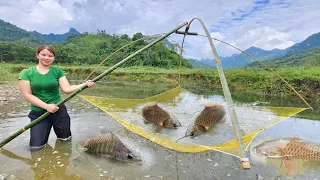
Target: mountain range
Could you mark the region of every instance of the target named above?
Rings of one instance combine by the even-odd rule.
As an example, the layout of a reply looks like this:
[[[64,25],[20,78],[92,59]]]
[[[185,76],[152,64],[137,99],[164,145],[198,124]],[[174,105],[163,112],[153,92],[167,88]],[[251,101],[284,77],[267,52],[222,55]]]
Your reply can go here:
[[[27,45],[31,45],[35,44],[36,46],[40,44],[43,44],[47,42],[52,43],[65,41],[70,35],[81,34],[76,29],[72,28],[67,32],[63,34],[52,34],[54,33],[46,34],[42,34],[36,31],[27,31],[12,24],[4,21],[0,19],[0,41],[15,42],[19,42],[23,44],[28,43]],[[34,42],[30,44],[29,42],[30,41]]]
[[[268,60],[264,61],[263,63],[269,66],[274,67],[282,67],[286,66],[291,67],[300,66],[309,67],[320,66],[320,46],[316,46],[308,50],[305,50],[300,52],[292,53],[288,53],[285,55],[281,57]],[[262,66],[260,63],[256,62],[252,63],[247,66],[255,67],[253,66]]]
[[[320,33],[317,33],[310,36],[303,41],[285,49],[280,49],[266,50],[253,46],[245,50],[248,53],[252,55],[256,58],[261,61],[267,61],[269,65],[274,63],[272,62],[277,62],[276,66],[285,64],[292,66],[296,64],[305,64],[302,62],[307,61],[305,57],[301,63],[295,58],[300,57],[312,56],[315,58],[314,54],[319,54],[320,52],[320,42]],[[13,42],[31,47],[36,47],[42,44],[48,44],[65,42],[66,39],[72,35],[77,35],[82,34],[72,27],[67,33],[61,34],[42,34],[36,31],[27,31],[12,24],[4,21],[0,19],[0,41],[5,42]],[[242,53],[238,53],[228,57],[220,57],[223,68],[235,68],[249,66],[254,66],[258,65],[255,61],[248,56]],[[187,58],[194,68],[216,68],[216,62],[212,59],[197,59]],[[179,54],[179,49],[177,45],[173,44],[166,40],[165,45],[170,49],[175,50]],[[285,60],[281,59],[285,58]]]
[[[18,63],[25,62],[35,62],[35,51],[40,44],[48,44],[54,48],[57,53],[55,57],[58,63],[83,65],[98,64],[109,55],[124,46],[130,44],[130,46],[119,51],[110,58],[103,64],[108,65],[114,65],[130,55],[134,52],[144,47],[148,44],[148,40],[136,42],[138,43],[131,44],[134,40],[142,38],[143,34],[139,32],[135,33],[132,38],[125,34],[119,35],[106,33],[104,30],[100,30],[96,33],[80,33],[74,29],[70,29],[69,33],[61,34],[50,34],[46,35],[36,32],[28,32],[9,23],[2,21],[0,25],[0,62]],[[179,57],[174,50],[166,47],[165,42],[161,41],[143,53],[138,54],[123,66],[149,66],[165,68],[174,68],[180,66]],[[187,61],[182,61],[181,66],[188,68],[192,68],[192,65]]]
[[[33,37],[46,40],[49,42],[62,42],[66,40],[69,36],[79,34],[81,33],[79,32],[75,29],[74,28],[70,28],[69,31],[63,34],[52,34],[54,33],[46,34],[42,34],[36,31],[34,31],[30,32],[32,37]]]
[[[245,51],[261,61],[264,61],[269,60],[270,63],[271,61],[270,60],[275,59],[293,54],[299,53],[310,50],[317,51],[312,49],[316,48],[314,47],[319,47],[320,45],[320,32],[310,36],[306,39],[303,41],[299,43],[297,43],[292,46],[282,50],[280,49],[274,49],[269,51],[253,46],[245,50]],[[238,54],[233,54],[232,56],[226,57],[220,57],[221,62],[223,68],[233,68],[244,67],[249,65],[254,62],[256,61],[254,60],[248,56],[242,53]],[[195,59],[187,59],[194,64],[196,60],[197,61],[201,64],[203,64],[212,68],[216,68],[216,64],[214,60],[212,59],[203,59],[199,60]]]

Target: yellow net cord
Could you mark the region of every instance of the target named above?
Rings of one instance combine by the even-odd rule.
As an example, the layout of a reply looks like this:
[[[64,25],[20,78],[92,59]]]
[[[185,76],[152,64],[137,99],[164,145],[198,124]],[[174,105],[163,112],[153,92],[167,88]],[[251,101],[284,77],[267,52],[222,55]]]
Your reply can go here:
[[[240,153],[236,139],[232,139],[211,145],[203,144],[195,142],[177,143],[176,140],[182,136],[185,131],[184,126],[174,130],[168,130],[170,131],[179,133],[172,136],[168,135],[167,136],[156,132],[146,125],[142,123],[142,117],[141,113],[142,107],[151,102],[157,102],[168,110],[176,110],[177,111],[185,109],[185,111],[179,113],[185,114],[178,119],[182,124],[187,124],[193,120],[193,116],[198,112],[191,111],[196,109],[201,110],[201,105],[212,101],[190,92],[180,87],[178,87],[154,96],[142,99],[131,99],[111,98],[79,95],[84,99],[102,110],[111,116],[126,128],[132,132],[137,134],[166,148],[181,152],[188,152],[192,153],[213,150],[220,151],[240,158]],[[258,119],[256,124],[262,124],[255,127],[247,128],[253,122],[247,121],[245,115],[242,119],[240,112],[239,123],[244,133],[242,139],[245,147],[248,147],[250,143],[256,135],[267,128],[272,126],[306,109],[307,108],[282,107],[254,106],[256,107],[250,107],[250,111],[255,112],[264,111],[270,114],[259,114],[262,118],[261,123]],[[185,120],[185,122],[181,122],[181,118]],[[230,134],[234,134],[231,131]]]
[[[203,106],[210,101],[204,100],[189,92],[180,87],[181,77],[181,67],[184,42],[187,33],[185,33],[181,44],[179,58],[179,76],[178,87],[164,93],[151,97],[143,99],[130,99],[108,98],[102,98],[91,96],[79,96],[106,112],[121,124],[129,130],[135,133],[159,144],[167,148],[182,152],[199,152],[209,150],[215,150],[227,153],[239,157],[241,155],[238,143],[234,137],[230,140],[230,128],[223,127],[221,131],[217,130],[216,137],[218,140],[213,143],[215,145],[208,145],[208,142],[212,142],[212,139],[205,143],[194,141],[186,143],[177,143],[176,140],[180,138],[184,134],[179,132],[187,130],[185,128],[181,128],[174,133],[169,133],[163,135],[155,132],[144,124],[141,124],[142,119],[141,114],[142,107],[150,103],[158,102],[165,106],[170,107],[169,109],[173,111],[185,109],[184,114],[190,114],[179,118],[184,119],[188,119],[189,123],[193,121],[193,115],[200,111]],[[289,117],[306,109],[306,108],[263,107],[249,107],[250,114],[246,116],[248,113],[243,111],[241,113],[241,107],[238,107],[240,118],[238,117],[239,124],[242,131],[242,137],[243,145],[247,148],[255,136],[265,129],[278,123]],[[265,66],[280,78],[311,108],[312,108],[300,95],[298,92],[279,75],[266,65],[262,63]],[[101,62],[99,66],[103,64],[106,60],[123,48],[128,46],[138,40],[129,43],[120,48],[108,56],[105,60]],[[218,40],[238,50],[256,60],[261,62],[249,54],[223,41]],[[265,118],[256,121],[257,115],[260,112],[267,112],[258,115]],[[197,18],[193,18],[188,25],[187,32],[192,20],[197,19],[203,24],[201,19]],[[187,105],[198,104],[197,109]],[[96,69],[86,78],[87,79],[90,77]],[[256,118],[250,118],[249,116],[254,116],[256,114]],[[226,139],[218,138],[226,136]],[[181,105],[183,101],[186,106]],[[190,100],[195,101],[190,103]],[[224,106],[227,107],[227,106],[224,102]],[[192,111],[196,109],[199,111]],[[212,39],[219,40],[214,38]]]

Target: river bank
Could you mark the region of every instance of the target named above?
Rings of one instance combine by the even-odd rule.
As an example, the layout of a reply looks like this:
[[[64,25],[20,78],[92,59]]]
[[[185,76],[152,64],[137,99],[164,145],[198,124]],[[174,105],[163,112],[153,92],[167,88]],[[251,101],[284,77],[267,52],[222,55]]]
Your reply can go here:
[[[150,97],[165,92],[178,86],[177,83],[165,83],[139,82],[127,81],[121,80],[123,81],[99,81],[94,88],[87,89],[79,94],[104,97],[123,98],[128,99],[143,98]],[[252,104],[266,103],[270,106],[279,107],[303,107],[307,108],[307,105],[297,96],[289,97],[267,96],[259,95],[246,92],[245,91],[241,92],[232,92],[232,97],[235,102],[247,103]],[[23,98],[18,88],[18,81],[2,81],[0,84],[0,104],[3,104],[4,111],[9,112],[13,111],[14,107],[4,105],[11,102],[24,102],[22,103],[14,103],[20,107],[28,106],[28,103]],[[221,89],[217,91],[212,88],[199,85],[195,85],[196,81],[190,84],[182,83],[183,88],[196,94],[204,96],[206,99],[216,95],[223,96]],[[308,109],[296,115],[297,117],[307,119],[320,120],[320,110],[319,99],[314,98],[309,102],[313,109],[314,110]],[[80,80],[70,80],[70,84],[77,84],[83,82]],[[67,94],[62,94],[63,98],[67,97]],[[81,106],[83,105],[75,103],[76,106]],[[5,116],[5,113],[0,116]]]
[[[202,88],[218,92],[222,92],[219,76],[217,71],[213,69],[168,69],[148,67],[132,67],[128,68],[119,68],[114,71],[102,79],[100,81],[124,82],[122,81],[161,83],[172,84],[179,84],[179,73],[181,80],[181,86],[186,87],[190,86],[194,87],[198,86]],[[283,81],[270,71],[262,68],[241,68],[237,69],[226,69],[225,74],[231,92],[244,92],[258,95],[267,96],[288,97],[296,95]],[[288,68],[276,69],[275,71],[280,75],[302,95],[308,101],[320,101],[320,67],[314,67],[310,68],[304,67],[298,67],[296,68]],[[68,79],[73,80],[84,80],[95,69],[96,69],[90,78],[94,78],[109,67],[84,66],[56,65],[60,67],[66,72]],[[13,81],[17,80],[19,72],[23,69],[31,66],[35,64],[15,64],[1,63],[0,72],[0,81]]]

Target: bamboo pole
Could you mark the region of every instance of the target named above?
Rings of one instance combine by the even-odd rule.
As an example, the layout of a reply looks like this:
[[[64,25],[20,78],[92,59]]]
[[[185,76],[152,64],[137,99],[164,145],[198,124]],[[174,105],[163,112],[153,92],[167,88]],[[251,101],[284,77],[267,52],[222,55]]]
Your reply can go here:
[[[113,66],[93,79],[92,78],[92,82],[95,82],[99,80],[129,60],[138,54],[144,51],[159,42],[175,32],[188,24],[188,22],[184,22],[184,23],[178,26],[166,34],[150,43],[141,49],[130,55]],[[50,114],[49,112],[46,112],[35,120],[19,130],[15,133],[11,135],[7,138],[4,140],[0,142],[0,148],[1,148],[9,142],[21,134],[25,131],[32,127]],[[76,91],[58,103],[57,106],[63,104],[68,101],[76,95],[87,88],[87,85],[84,85]]]
[[[241,155],[242,167],[245,169],[250,169],[251,167],[248,156],[245,150],[241,137],[240,130],[237,118],[234,107],[234,104],[231,95],[223,69],[218,55],[212,40],[211,36],[202,20],[199,18],[193,18],[190,22],[187,27],[189,27],[194,19],[198,20],[202,26],[205,32],[207,37],[210,44],[210,46],[215,58],[216,64],[224,94],[224,96],[227,102],[230,115],[233,129],[240,151]]]

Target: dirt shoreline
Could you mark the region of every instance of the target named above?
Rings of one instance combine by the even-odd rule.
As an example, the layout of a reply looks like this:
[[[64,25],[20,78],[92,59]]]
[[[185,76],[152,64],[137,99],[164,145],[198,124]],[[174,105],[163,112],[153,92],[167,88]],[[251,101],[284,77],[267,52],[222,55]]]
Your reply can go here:
[[[18,84],[17,82],[11,81],[7,81],[3,82],[4,81],[0,82],[0,102],[13,101],[11,100],[23,99],[23,97],[19,89]]]

